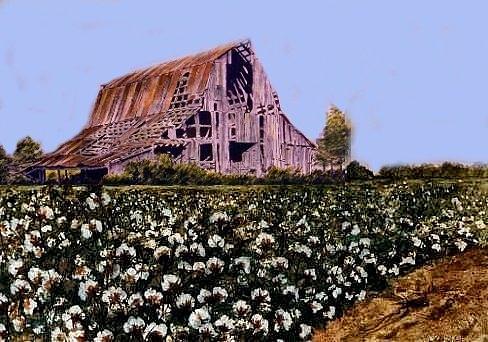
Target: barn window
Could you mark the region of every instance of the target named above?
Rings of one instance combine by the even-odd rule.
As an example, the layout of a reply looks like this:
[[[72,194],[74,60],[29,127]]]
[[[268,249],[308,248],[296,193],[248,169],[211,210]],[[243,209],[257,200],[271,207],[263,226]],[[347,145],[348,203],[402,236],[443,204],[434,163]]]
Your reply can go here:
[[[200,144],[200,150],[199,157],[200,161],[211,161],[213,160],[212,145],[213,144]]]
[[[200,125],[211,125],[211,116],[210,112],[206,111],[203,111],[199,112],[199,121]]]
[[[176,129],[176,137],[178,138],[182,138],[184,137],[184,133],[185,133],[184,129],[180,128]]]
[[[184,149],[184,147],[180,145],[178,146],[157,146],[154,151],[155,154],[166,154],[170,155],[173,159],[176,159],[181,156]]]
[[[229,143],[229,157],[232,162],[242,162],[243,160],[243,154],[251,148],[254,144],[255,143],[251,143],[235,142],[233,141]]]
[[[195,123],[195,118],[196,117],[192,116],[191,117],[187,119],[185,123],[188,125],[194,125]]]
[[[200,127],[200,137],[204,138],[208,138],[212,136],[212,128],[210,127]]]
[[[188,138],[195,138],[196,136],[196,128],[194,127],[188,127],[186,131],[186,134]]]
[[[261,141],[262,139],[263,141],[265,132],[264,129],[264,118],[261,114],[259,117],[259,135]]]

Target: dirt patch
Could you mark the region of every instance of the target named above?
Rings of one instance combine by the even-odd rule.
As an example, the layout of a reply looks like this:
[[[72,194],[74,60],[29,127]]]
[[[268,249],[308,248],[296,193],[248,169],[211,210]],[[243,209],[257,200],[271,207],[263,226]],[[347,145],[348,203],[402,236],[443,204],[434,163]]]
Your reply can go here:
[[[316,332],[314,341],[488,341],[488,249],[472,249],[462,254],[447,258],[413,272],[395,281],[390,289],[378,296],[357,304],[347,311],[343,317],[333,322],[324,330]]]

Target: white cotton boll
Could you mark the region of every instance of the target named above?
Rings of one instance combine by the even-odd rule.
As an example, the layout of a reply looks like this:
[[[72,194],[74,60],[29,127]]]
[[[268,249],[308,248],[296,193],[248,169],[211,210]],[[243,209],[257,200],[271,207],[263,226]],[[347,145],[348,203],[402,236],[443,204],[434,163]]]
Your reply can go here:
[[[354,225],[352,230],[351,233],[354,236],[358,235],[361,232],[359,227],[358,225]]]
[[[177,308],[181,309],[182,308],[190,309],[194,307],[195,303],[195,301],[193,297],[189,294],[185,293],[181,294],[176,298],[176,304]]]
[[[314,314],[322,310],[323,308],[322,304],[316,301],[312,301],[309,305],[310,308]]]
[[[97,208],[98,206],[95,202],[93,198],[93,196],[92,198],[91,196],[86,199],[86,203],[91,211],[92,210],[93,210]]]
[[[109,194],[105,192],[103,192],[101,196],[102,204],[102,205],[106,206],[111,203],[111,198]]]
[[[264,319],[262,315],[258,314],[254,314],[251,318],[251,323],[253,327],[253,335],[261,333],[265,335],[267,335],[268,334],[269,324],[268,320]]]
[[[287,285],[283,290],[283,295],[292,295],[297,301],[299,298],[299,292],[298,288],[297,288],[293,285]]]
[[[20,279],[16,279],[10,286],[10,291],[12,295],[15,295],[20,292],[26,293],[27,292],[31,292],[32,290],[31,286],[30,285],[27,281]]]
[[[34,299],[30,298],[25,298],[23,302],[23,306],[25,314],[29,316],[32,316],[35,309],[36,309],[38,305],[36,301]]]
[[[326,317],[330,319],[333,319],[335,316],[336,310],[335,306],[329,306],[329,310],[328,311],[324,313],[324,317]]]
[[[210,248],[223,248],[226,240],[217,234],[213,234],[208,240],[208,244]]]
[[[315,269],[308,269],[304,270],[304,276],[308,278],[311,278],[311,280],[316,280],[317,278],[316,274]]]
[[[199,256],[204,257],[205,257],[206,253],[204,246],[200,243],[192,243],[190,246],[190,252]]]
[[[181,281],[179,277],[175,275],[171,274],[167,274],[169,275],[163,275],[162,289],[164,292],[169,291],[176,286],[180,284]]]
[[[282,330],[288,331],[293,323],[292,317],[291,317],[290,313],[281,309],[280,309],[275,312],[275,320],[274,329],[277,333],[278,332]]]
[[[234,260],[234,265],[240,269],[244,271],[244,273],[249,274],[251,269],[251,258],[249,257],[239,257],[235,259]]]
[[[360,244],[365,247],[369,247],[371,242],[372,241],[368,238],[361,238],[359,242],[359,244]]]
[[[402,259],[400,263],[400,265],[408,264],[415,265],[415,258],[411,256],[407,256],[409,257],[402,257]]]
[[[102,331],[97,333],[96,337],[94,338],[94,342],[105,342],[112,341],[114,340],[114,336],[112,332],[106,329]],[[57,339],[56,341],[58,341]]]
[[[124,332],[128,334],[133,333],[140,332],[138,333],[142,332],[145,326],[145,323],[143,319],[139,317],[130,316],[128,320],[124,323],[123,328]]]
[[[81,229],[81,234],[84,239],[89,239],[92,235],[92,233],[90,229],[89,224],[82,224]]]
[[[211,319],[210,313],[208,311],[205,307],[194,310],[191,314],[190,314],[188,323],[191,328],[195,329],[199,329],[203,324],[208,323]]]
[[[233,306],[233,312],[239,317],[244,317],[248,315],[251,311],[251,306],[247,304],[247,302],[243,300],[238,300]]]
[[[41,227],[41,232],[46,233],[52,231],[52,226],[50,225],[45,225]],[[58,220],[59,222],[59,219]]]
[[[22,259],[11,259],[8,265],[8,272],[15,277],[18,273],[21,268],[22,268],[24,264]]]
[[[204,289],[201,289],[199,294],[197,297],[198,302],[201,303],[205,303],[207,302],[210,297],[211,299],[212,294],[213,293],[208,290]]]
[[[360,301],[364,300],[366,296],[366,292],[365,290],[361,290],[359,294],[355,295],[357,296],[357,300]]]
[[[342,294],[342,289],[339,287],[337,287],[333,290],[332,295],[334,298],[338,298],[339,295]]]
[[[299,337],[303,340],[308,339],[311,337],[312,333],[312,327],[306,324],[302,324],[304,323],[300,324],[300,330]]]
[[[463,252],[466,248],[468,245],[467,243],[461,240],[456,240],[454,243],[457,247],[459,250],[459,251]]]
[[[82,301],[86,301],[89,296],[94,296],[96,293],[98,289],[98,283],[93,280],[89,279],[85,282],[80,282],[78,294],[80,298]]]
[[[399,268],[395,263],[392,268],[388,270],[388,273],[393,274],[396,276],[399,275]]]
[[[234,330],[235,322],[234,320],[230,318],[226,315],[223,315],[214,323],[216,328],[221,331],[228,332],[232,331]]]
[[[195,262],[192,267],[192,270],[195,272],[203,273],[204,272],[206,267],[204,263],[202,262]]]

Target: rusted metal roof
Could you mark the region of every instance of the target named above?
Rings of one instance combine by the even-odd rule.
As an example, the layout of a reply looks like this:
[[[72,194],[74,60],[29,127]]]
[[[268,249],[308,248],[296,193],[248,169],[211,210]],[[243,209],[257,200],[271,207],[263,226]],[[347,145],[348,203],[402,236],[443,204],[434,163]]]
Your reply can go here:
[[[230,50],[242,44],[249,44],[249,40],[222,45],[210,50],[159,64],[151,67],[136,71],[115,79],[101,87],[86,126],[80,133],[35,165],[50,168],[75,167],[94,167],[107,165],[150,150],[161,136],[165,127],[178,126],[189,117],[197,112],[202,104],[202,96],[205,89],[215,60]],[[186,101],[184,106],[177,108],[170,107],[182,77],[186,78],[185,89]]]
[[[103,85],[98,95],[88,123],[88,127],[102,125],[117,121],[125,120],[138,117],[148,116],[163,112],[169,109],[171,101],[181,77],[186,74],[188,78],[186,91],[189,99],[198,98],[205,88],[215,60],[230,50],[242,44],[247,44],[247,41],[222,45],[211,50],[188,56],[140,70],[115,79],[108,83]]]

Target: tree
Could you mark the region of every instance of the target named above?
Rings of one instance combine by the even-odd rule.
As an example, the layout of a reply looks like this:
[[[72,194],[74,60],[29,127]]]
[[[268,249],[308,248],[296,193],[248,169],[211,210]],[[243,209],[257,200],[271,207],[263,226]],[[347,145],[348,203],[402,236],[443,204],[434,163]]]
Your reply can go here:
[[[343,165],[348,159],[350,155],[351,143],[351,125],[344,112],[332,105],[327,112],[326,117],[326,123],[321,136],[318,140],[318,148],[317,159],[324,169],[329,166],[332,168],[337,165],[341,170]]]
[[[43,153],[40,143],[36,142],[29,135],[17,142],[16,148],[13,154],[13,161],[17,164],[24,164],[32,162],[37,160],[42,157]]]
[[[0,184],[3,184],[7,182],[8,174],[8,168],[11,161],[4,148],[1,144],[0,147]]]

